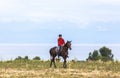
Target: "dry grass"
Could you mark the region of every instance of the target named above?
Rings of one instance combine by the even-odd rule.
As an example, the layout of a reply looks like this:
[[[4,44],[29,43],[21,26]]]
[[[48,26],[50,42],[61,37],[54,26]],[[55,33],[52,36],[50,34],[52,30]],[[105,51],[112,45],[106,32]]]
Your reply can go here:
[[[57,63],[57,68],[51,67],[53,68],[49,68],[49,66],[50,62],[48,61],[7,61],[5,62],[0,62],[0,78],[120,78],[120,62],[98,62],[100,61],[96,62],[67,62],[68,68],[64,69],[63,67],[62,69],[62,63],[58,63],[57,61],[56,65]]]
[[[49,68],[48,69],[36,70],[27,70],[23,69],[19,70],[17,69],[0,69],[1,70],[0,73],[0,78],[120,78],[120,72],[105,71],[101,71],[97,70],[89,71],[78,69],[67,69],[59,68],[61,69],[57,68],[59,69]]]

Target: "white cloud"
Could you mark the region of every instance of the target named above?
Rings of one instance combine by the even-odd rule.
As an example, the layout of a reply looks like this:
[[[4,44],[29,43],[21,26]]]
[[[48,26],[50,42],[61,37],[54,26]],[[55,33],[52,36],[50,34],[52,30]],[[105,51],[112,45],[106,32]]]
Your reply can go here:
[[[92,22],[101,21],[105,22],[112,21],[120,21],[120,12],[118,7],[120,7],[120,1],[118,0],[81,0],[83,1],[79,0],[1,0],[0,3],[0,21],[3,22],[11,22],[15,21],[20,22],[28,21],[37,22],[44,22],[53,20],[62,21],[68,21],[77,24],[78,27],[82,28],[86,28]]]
[[[94,1],[104,3],[108,4],[112,4],[113,5],[114,4],[116,4],[114,5],[119,4],[120,0],[91,0]]]

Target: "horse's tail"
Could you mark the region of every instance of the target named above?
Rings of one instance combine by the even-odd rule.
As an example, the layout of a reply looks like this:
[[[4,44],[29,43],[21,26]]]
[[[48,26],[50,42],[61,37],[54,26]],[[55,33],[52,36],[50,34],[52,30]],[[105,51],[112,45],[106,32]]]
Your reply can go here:
[[[50,54],[50,59],[52,59],[53,58],[52,53],[52,47],[49,52]]]

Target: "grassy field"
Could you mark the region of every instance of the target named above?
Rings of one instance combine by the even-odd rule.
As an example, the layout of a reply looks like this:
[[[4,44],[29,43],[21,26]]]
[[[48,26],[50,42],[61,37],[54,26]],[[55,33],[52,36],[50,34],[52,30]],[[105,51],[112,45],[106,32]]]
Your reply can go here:
[[[67,67],[66,69],[62,68],[62,62],[56,62],[57,66],[57,68],[51,67],[53,68],[49,68],[50,61],[45,61],[29,60],[17,60],[15,61],[0,61],[0,78],[120,78],[120,62],[100,62],[102,61],[94,62],[90,62],[92,61],[86,62],[73,62],[71,61],[67,62]]]

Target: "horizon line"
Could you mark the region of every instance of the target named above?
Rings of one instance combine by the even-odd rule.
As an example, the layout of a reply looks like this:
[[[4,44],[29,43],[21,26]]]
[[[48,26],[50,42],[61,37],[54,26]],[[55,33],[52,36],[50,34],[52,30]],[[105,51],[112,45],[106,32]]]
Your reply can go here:
[[[51,43],[4,43],[0,44],[0,46],[57,46],[57,44]],[[79,44],[81,43],[78,44],[74,43],[76,44],[72,44],[72,46],[120,46],[120,43],[116,43],[118,44],[114,43],[113,45],[113,43],[109,44],[111,43],[104,44],[98,43],[85,43]]]

